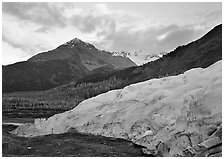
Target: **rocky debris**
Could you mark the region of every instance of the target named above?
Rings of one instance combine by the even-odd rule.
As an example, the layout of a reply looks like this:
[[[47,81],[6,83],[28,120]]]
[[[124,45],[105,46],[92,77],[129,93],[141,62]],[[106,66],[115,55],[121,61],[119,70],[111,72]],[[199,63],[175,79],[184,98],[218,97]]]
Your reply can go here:
[[[186,147],[188,148],[183,149],[183,153],[181,154],[175,154],[174,156],[193,157],[222,157],[222,125],[219,126],[215,128],[217,129],[204,141],[199,144],[190,146]],[[146,154],[147,155],[151,155],[159,157],[163,157],[170,156],[170,143],[164,143],[160,141],[157,145],[155,150],[151,150],[147,148],[142,148],[142,153]],[[214,129],[214,125],[210,127],[213,127]],[[194,141],[190,141],[191,143]],[[183,137],[182,140],[184,139]]]
[[[218,128],[208,139],[201,143],[200,144],[188,147],[184,150],[183,151],[185,156],[190,157],[221,157],[222,155],[222,126],[221,124]]]

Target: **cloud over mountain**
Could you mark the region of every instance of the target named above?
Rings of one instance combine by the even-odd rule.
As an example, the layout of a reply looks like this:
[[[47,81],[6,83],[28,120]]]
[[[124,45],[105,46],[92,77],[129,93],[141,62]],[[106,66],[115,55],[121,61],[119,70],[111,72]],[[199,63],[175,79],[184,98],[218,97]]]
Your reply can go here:
[[[24,60],[33,55],[41,51],[45,51],[52,49],[65,42],[76,37],[88,42],[91,42],[99,48],[114,51],[130,51],[139,50],[156,53],[163,51],[170,51],[179,45],[185,44],[199,37],[219,23],[221,23],[221,3],[195,3],[193,7],[191,3],[171,3],[167,4],[151,3],[10,3],[3,2],[3,14],[2,18],[3,26],[3,42],[8,44],[3,46],[3,63],[7,63],[14,60],[9,58],[22,51]],[[183,22],[183,16],[185,19]]]

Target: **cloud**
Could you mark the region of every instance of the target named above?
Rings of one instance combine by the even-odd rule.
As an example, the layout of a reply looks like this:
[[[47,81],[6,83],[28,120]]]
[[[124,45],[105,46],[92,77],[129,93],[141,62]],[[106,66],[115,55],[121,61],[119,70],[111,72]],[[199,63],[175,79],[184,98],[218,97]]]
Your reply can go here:
[[[197,11],[188,13],[183,15],[183,17],[187,17],[185,21],[189,21],[188,23],[190,24],[195,23],[197,23],[198,27],[199,25],[207,29],[211,29],[211,25],[213,27],[216,25],[221,23],[222,15],[222,7],[221,3],[215,3],[218,4],[215,8],[216,9],[207,9],[209,8],[202,10],[203,9]]]
[[[206,16],[206,18],[210,20],[213,19],[217,19],[221,17],[222,15],[222,9],[219,9],[208,13]]]
[[[70,18],[76,15],[80,15],[81,14],[83,10],[80,8],[68,8],[64,10],[63,14],[66,18]]]
[[[137,47],[138,49],[148,53],[159,53],[163,51],[170,51],[176,47],[180,45],[186,44],[202,34],[204,30],[199,28],[196,32],[194,28],[194,27],[185,26],[181,27],[173,24],[172,25],[156,27],[157,28],[149,28],[143,31],[139,31],[133,32],[130,31],[130,28],[126,28],[107,37],[106,36],[104,40],[112,41],[111,49],[114,51],[118,50],[121,51],[135,51]]]
[[[35,23],[50,26],[64,26],[66,20],[62,13],[64,8],[62,7],[64,6],[53,5],[49,3],[24,3],[26,2],[21,3],[3,2],[3,6],[2,9],[4,13],[14,16],[22,20],[24,20]]]
[[[93,7],[90,11],[90,13],[91,15],[96,16],[107,15],[111,13],[111,12],[108,6],[104,3],[99,3],[94,6]]]
[[[10,45],[7,43],[3,41],[2,44],[2,48],[4,51],[2,53],[2,60],[3,58],[2,63],[4,65],[10,64],[20,61],[24,61],[28,59],[29,58],[24,51],[18,48],[15,48]]]
[[[87,5],[75,3],[11,3],[3,2],[2,12],[2,37],[3,41],[11,51],[18,51],[20,56],[22,51],[24,55],[31,56],[40,52],[51,50],[64,43],[76,37],[93,44],[100,49],[103,49],[111,51],[136,51],[141,50],[148,53],[159,53],[162,51],[170,51],[181,45],[186,44],[191,41],[196,39],[201,36],[220,22],[221,16],[221,9],[204,11],[200,8],[200,12],[193,12],[184,16],[184,23],[181,23],[182,17],[177,14],[176,18],[165,17],[161,14],[164,17],[158,18],[154,17],[140,11],[136,12],[135,10],[127,10],[128,3],[120,3],[126,10],[118,7],[114,7],[111,3],[88,3]],[[3,53],[8,50],[3,49]],[[132,6],[135,3],[130,3]]]
[[[32,54],[33,52],[31,48],[38,48],[39,45],[42,48],[35,50],[38,51],[51,48],[56,38],[64,39],[64,36],[60,34],[57,30],[59,30],[66,34],[74,35],[73,37],[69,36],[65,36],[69,40],[76,36],[84,40],[89,39],[96,40],[100,40],[104,36],[115,31],[116,24],[114,19],[109,14],[109,8],[103,3],[94,5],[89,11],[82,13],[83,9],[75,6],[75,3],[7,3],[3,2],[3,40],[10,44],[14,47],[20,48]],[[52,39],[46,37],[46,35],[54,38]],[[54,31],[56,35],[52,35]],[[69,29],[73,27],[73,30]],[[37,45],[33,43],[38,43]],[[61,35],[62,37],[57,36]],[[68,30],[66,33],[66,29]]]
[[[33,3],[29,2],[3,2],[2,9],[3,13],[6,14],[13,16],[21,20],[34,23],[40,25],[44,28],[48,28],[49,29],[52,27],[64,27],[69,24],[70,24],[70,20],[73,16],[81,14],[83,10],[81,8],[77,8],[74,3],[57,3],[37,2]]]
[[[115,20],[111,18],[111,17],[107,15],[104,15],[98,16],[89,15],[80,20],[78,24],[76,22],[75,25],[83,32],[89,33],[94,31],[99,33],[99,35],[101,34],[105,34],[105,32],[113,32],[115,31],[115,27],[116,25]]]
[[[148,53],[159,53],[163,51],[170,51],[176,47],[187,43],[193,40],[197,37],[200,36],[205,29],[202,25],[191,24],[191,25],[180,26],[176,24],[162,25],[146,25],[144,20],[140,19],[138,14],[135,16],[131,16],[135,14],[126,14],[119,10],[115,11],[115,10],[112,11],[107,5],[103,4],[99,4],[92,9],[90,13],[82,17],[76,18],[74,21],[74,26],[78,27],[82,32],[89,33],[95,33],[97,41],[92,41],[96,46],[102,49],[110,50],[115,51],[131,51],[140,50],[144,51]],[[116,14],[120,16],[112,16]],[[95,14],[89,14],[93,12]]]
[[[203,28],[198,28],[197,31],[193,28],[182,27],[172,31],[163,39],[157,44],[164,47],[162,48],[165,50],[170,50],[184,44],[190,43],[188,42],[195,40],[196,36],[197,38],[203,30],[203,29]],[[201,29],[202,29],[202,30],[198,30]]]
[[[10,45],[14,48],[17,48],[22,50],[28,54],[32,55],[33,54],[38,51],[42,51],[49,48],[49,45],[45,39],[43,35],[44,34],[37,33],[34,31],[40,28],[40,26],[35,24],[36,23],[29,23],[22,21],[23,22],[20,21],[16,18],[11,16],[5,15],[3,16],[3,20],[2,31],[3,29],[2,36],[2,40]]]

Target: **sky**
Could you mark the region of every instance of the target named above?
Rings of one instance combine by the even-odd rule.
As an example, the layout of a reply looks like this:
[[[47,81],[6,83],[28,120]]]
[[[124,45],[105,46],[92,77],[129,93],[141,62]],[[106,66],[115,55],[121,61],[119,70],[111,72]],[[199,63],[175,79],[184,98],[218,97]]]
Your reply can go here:
[[[110,2],[105,3],[77,2],[72,3],[70,2],[64,3],[54,2],[50,3],[42,2],[19,2],[2,2],[2,64],[4,65],[26,60],[36,54],[46,51],[54,49],[60,45],[72,39],[77,38],[95,45],[97,48],[109,51],[142,51],[146,54],[165,52],[169,52],[173,50],[177,47],[188,43],[199,38],[217,25],[222,23],[222,4],[219,2],[186,2],[182,3],[178,2],[124,2],[122,3],[118,2],[114,3]]]

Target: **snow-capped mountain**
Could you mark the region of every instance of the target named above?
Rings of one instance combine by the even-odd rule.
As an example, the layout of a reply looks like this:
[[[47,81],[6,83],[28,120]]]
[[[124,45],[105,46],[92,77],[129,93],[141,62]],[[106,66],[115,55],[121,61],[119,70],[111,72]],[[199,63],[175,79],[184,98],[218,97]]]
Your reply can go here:
[[[130,59],[136,63],[137,65],[141,65],[149,62],[154,61],[162,57],[162,56],[167,54],[167,52],[162,52],[155,54],[157,53],[149,53],[141,51],[136,51],[130,52],[123,51],[119,52],[112,52],[113,56],[119,56],[126,57]]]

